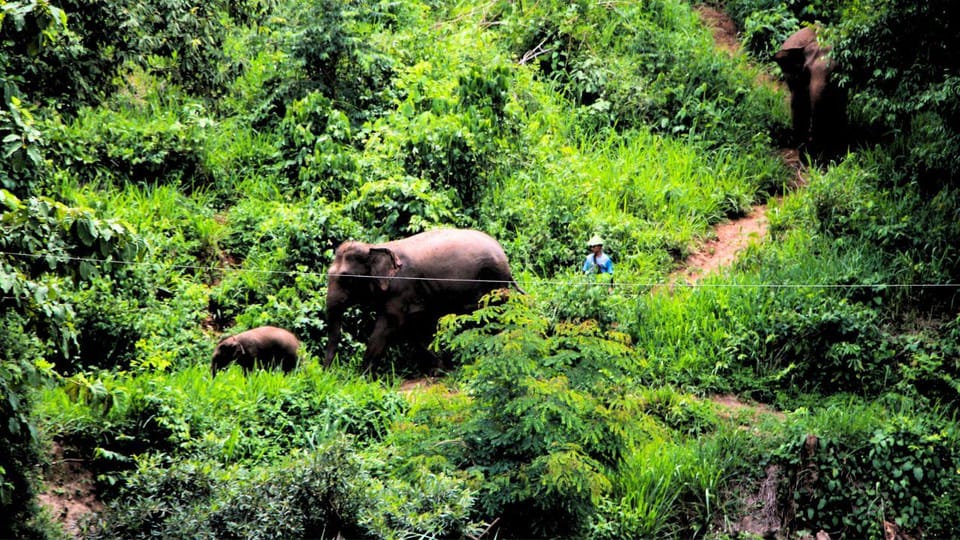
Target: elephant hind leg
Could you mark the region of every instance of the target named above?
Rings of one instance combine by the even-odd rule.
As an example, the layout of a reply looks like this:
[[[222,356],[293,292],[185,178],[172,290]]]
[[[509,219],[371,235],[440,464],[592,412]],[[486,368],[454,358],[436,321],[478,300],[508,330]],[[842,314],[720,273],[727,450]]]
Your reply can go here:
[[[377,320],[371,335],[367,343],[364,359],[363,372],[369,372],[374,362],[382,357],[388,343],[395,333],[395,328],[399,325],[387,316],[381,315]]]

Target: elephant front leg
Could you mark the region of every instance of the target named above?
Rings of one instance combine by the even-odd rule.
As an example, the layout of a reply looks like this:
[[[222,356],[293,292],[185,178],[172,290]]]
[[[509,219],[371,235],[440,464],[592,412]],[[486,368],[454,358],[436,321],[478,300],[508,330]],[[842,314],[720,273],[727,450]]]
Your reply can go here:
[[[368,341],[364,357],[364,363],[363,370],[365,373],[369,371],[375,361],[381,358],[391,338],[394,334],[398,323],[391,317],[382,315],[377,320],[372,333]]]

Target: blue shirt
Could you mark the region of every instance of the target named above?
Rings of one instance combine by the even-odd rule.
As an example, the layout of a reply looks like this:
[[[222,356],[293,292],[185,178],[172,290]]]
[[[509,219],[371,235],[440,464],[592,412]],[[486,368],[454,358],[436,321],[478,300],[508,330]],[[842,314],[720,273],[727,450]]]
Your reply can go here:
[[[601,273],[613,274],[613,265],[612,260],[604,253],[600,253],[598,257],[591,253],[586,258],[583,265],[583,272],[592,274]]]

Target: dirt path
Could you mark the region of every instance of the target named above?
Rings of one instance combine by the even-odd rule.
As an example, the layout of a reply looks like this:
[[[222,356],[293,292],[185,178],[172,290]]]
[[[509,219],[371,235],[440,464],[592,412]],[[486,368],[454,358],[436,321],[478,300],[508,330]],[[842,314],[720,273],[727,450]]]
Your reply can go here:
[[[49,467],[45,474],[44,484],[46,489],[37,496],[38,502],[49,511],[52,518],[60,523],[70,538],[81,538],[78,522],[88,514],[101,511],[104,507],[95,494],[93,474],[85,466],[83,460],[67,457],[63,448],[59,444],[54,443]]]
[[[671,275],[668,282],[675,283],[682,281],[689,283],[694,283],[701,278],[723,267],[730,265],[735,259],[739,252],[753,242],[760,242],[766,237],[768,228],[765,205],[759,205],[754,207],[748,215],[736,220],[722,223],[715,228],[716,238],[706,241],[691,255],[686,259],[684,267]]]

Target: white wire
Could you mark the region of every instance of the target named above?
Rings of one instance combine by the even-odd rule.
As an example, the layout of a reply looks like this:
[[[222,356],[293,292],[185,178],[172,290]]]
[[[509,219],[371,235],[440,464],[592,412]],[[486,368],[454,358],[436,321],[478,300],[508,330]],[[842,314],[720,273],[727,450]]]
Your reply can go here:
[[[679,278],[674,281],[656,282],[624,282],[604,283],[600,281],[587,281],[582,279],[564,280],[546,280],[538,279],[530,281],[542,285],[589,286],[604,285],[615,288],[626,288],[631,287],[641,289],[664,287],[710,288],[817,289],[897,288],[902,289],[939,288],[959,288],[960,283],[933,283],[911,284],[882,283],[844,284],[814,283],[705,283],[701,281],[691,282]],[[447,282],[499,283],[509,285],[511,281],[455,278],[400,276],[376,276],[352,274],[336,274],[337,277],[364,279],[376,279]],[[55,255],[59,261],[120,264],[135,266],[163,266],[158,262],[112,260],[62,255]],[[267,270],[238,268],[228,268],[232,271],[276,275],[329,277],[328,272]],[[185,270],[220,271],[229,270],[223,267],[173,264],[169,267]],[[29,258],[46,258],[50,254],[40,254],[0,251],[0,255]]]

